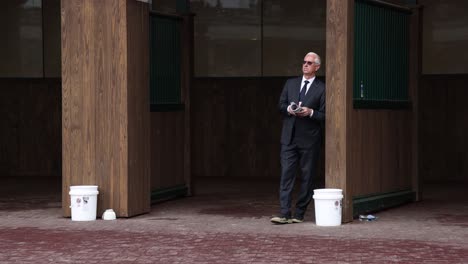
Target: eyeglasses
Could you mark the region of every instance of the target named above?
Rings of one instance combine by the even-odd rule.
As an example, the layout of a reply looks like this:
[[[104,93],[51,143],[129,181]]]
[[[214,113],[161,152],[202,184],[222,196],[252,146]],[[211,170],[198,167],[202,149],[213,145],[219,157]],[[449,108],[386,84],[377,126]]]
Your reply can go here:
[[[303,61],[303,64],[306,64],[310,66],[311,65],[315,63],[316,62],[308,61]]]

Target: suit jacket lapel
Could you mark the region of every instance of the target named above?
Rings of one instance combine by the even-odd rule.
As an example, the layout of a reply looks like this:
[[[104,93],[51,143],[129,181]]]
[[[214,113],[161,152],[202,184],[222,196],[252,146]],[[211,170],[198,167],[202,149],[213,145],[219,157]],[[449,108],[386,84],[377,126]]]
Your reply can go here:
[[[291,88],[293,89],[292,94],[292,101],[298,103],[299,96],[300,90],[302,83],[301,84],[302,78],[303,77],[297,77],[293,85],[295,87]]]
[[[313,82],[310,86],[309,89],[306,94],[304,101],[305,104],[310,98],[311,98],[313,93],[317,91],[318,81],[317,83],[315,78]]]

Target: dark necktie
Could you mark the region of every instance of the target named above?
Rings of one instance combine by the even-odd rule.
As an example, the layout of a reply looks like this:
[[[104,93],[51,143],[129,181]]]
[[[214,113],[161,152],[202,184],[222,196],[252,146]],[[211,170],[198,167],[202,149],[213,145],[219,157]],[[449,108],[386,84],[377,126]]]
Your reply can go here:
[[[305,97],[307,89],[307,84],[310,82],[306,80],[305,82],[304,80],[304,84],[300,92],[298,101],[301,102]]]

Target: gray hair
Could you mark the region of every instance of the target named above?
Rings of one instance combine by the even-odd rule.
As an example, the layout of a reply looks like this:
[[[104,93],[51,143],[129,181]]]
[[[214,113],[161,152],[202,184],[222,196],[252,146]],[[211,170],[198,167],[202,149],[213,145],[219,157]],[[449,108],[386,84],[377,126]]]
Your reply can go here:
[[[311,55],[315,56],[315,60],[314,62],[319,65],[321,64],[321,60],[319,55],[313,52],[308,52],[306,55],[306,56]]]

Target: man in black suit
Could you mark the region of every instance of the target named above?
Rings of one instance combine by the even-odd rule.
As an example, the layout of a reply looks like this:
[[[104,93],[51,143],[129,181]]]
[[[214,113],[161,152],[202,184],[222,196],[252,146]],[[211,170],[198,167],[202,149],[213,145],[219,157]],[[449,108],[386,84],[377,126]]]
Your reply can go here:
[[[283,124],[281,140],[281,151],[280,156],[281,160],[280,203],[281,208],[279,216],[271,218],[271,222],[276,224],[297,223],[303,222],[304,217],[307,207],[311,200],[313,195],[312,184],[316,174],[316,166],[322,141],[322,129],[325,118],[325,84],[316,78],[316,73],[320,67],[321,61],[319,56],[312,52],[310,52],[305,55],[302,67],[303,76],[287,80],[282,91],[279,102],[279,109],[283,116]],[[302,173],[300,191],[297,200],[293,219],[291,217],[291,196],[296,176],[297,167],[299,164]]]

